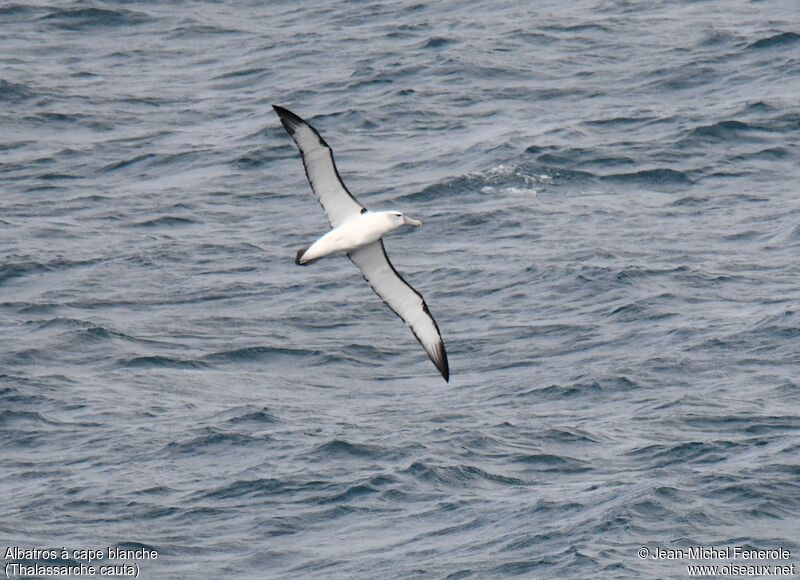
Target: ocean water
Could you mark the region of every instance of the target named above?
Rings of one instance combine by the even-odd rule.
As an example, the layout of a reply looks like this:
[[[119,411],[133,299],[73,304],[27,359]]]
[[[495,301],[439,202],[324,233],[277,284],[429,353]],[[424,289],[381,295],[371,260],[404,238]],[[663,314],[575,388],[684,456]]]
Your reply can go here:
[[[800,4],[779,0],[460,2],[279,2],[10,0],[0,4],[0,548],[154,549],[157,560],[134,557],[143,578],[589,578],[686,577],[689,560],[652,558],[658,549],[712,547],[786,548],[792,556],[762,564],[800,563],[800,305]],[[371,292],[349,260],[339,257],[298,269],[293,254],[326,230],[326,219],[310,192],[297,151],[270,107],[274,102],[310,120],[334,149],[340,172],[353,193],[370,209],[401,209],[425,225],[386,239],[394,266],[425,296],[448,347],[452,380],[445,384],[403,323]],[[22,556],[3,561],[46,564],[46,558]]]

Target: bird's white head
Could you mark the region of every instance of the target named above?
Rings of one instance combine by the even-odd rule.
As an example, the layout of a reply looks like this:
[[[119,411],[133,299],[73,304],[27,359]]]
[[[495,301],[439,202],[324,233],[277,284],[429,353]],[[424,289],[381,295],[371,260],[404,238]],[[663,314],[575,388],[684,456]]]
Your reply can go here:
[[[418,227],[422,225],[421,221],[412,219],[400,212],[390,211],[391,212],[386,212],[394,224],[396,224],[395,227],[399,227],[403,225],[409,225],[413,226]]]

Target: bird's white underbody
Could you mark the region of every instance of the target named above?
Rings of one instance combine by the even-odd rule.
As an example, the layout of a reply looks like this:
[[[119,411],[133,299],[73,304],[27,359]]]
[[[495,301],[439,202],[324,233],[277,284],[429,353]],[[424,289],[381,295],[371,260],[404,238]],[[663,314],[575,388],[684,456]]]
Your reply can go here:
[[[392,231],[404,225],[421,226],[422,222],[411,219],[399,212],[393,211],[385,211],[377,212],[365,211],[346,220],[319,238],[298,257],[298,262],[302,265],[330,255],[342,253],[349,253],[379,240]]]

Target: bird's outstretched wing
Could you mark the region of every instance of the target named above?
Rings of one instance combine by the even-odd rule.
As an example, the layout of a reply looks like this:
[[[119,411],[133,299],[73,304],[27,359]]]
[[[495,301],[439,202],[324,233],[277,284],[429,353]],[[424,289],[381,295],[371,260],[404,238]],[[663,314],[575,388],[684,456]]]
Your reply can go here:
[[[300,151],[308,180],[315,195],[326,213],[331,227],[336,227],[349,218],[360,213],[363,207],[351,194],[342,181],[335,164],[332,150],[315,129],[301,118],[285,108],[273,105],[286,131],[291,135]]]
[[[348,256],[360,270],[364,278],[375,292],[409,327],[445,380],[449,382],[449,365],[444,345],[437,324],[430,313],[422,296],[401,277],[392,265],[386,253],[381,239],[347,254]]]

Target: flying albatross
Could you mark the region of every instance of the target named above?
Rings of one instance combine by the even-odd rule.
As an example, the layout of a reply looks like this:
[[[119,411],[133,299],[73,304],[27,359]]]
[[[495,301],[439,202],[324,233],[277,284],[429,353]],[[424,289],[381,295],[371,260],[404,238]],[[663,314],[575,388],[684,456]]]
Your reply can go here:
[[[389,260],[383,244],[383,236],[404,225],[421,226],[422,222],[410,218],[397,211],[369,211],[354,198],[342,181],[335,164],[332,149],[313,127],[295,114],[284,108],[272,105],[285,129],[294,140],[301,154],[307,177],[315,196],[325,212],[332,229],[310,245],[297,252],[295,264],[307,265],[328,255],[345,253],[361,272],[364,278],[375,292],[409,327],[445,380],[449,382],[449,366],[444,344],[437,325],[422,296],[401,277]]]

